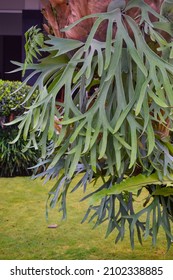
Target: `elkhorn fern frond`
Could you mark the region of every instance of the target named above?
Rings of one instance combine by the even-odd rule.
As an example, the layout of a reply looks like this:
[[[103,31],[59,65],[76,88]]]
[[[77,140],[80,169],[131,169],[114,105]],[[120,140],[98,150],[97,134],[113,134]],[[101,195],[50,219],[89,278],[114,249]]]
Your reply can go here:
[[[40,55],[40,51],[39,49],[43,47],[44,43],[44,36],[42,32],[41,33],[41,29],[36,26],[32,26],[25,34],[25,41],[26,39],[25,47],[25,51],[26,57],[24,62],[22,76],[24,76],[26,69],[28,64],[32,64],[33,62],[33,58],[38,59],[38,55]]]

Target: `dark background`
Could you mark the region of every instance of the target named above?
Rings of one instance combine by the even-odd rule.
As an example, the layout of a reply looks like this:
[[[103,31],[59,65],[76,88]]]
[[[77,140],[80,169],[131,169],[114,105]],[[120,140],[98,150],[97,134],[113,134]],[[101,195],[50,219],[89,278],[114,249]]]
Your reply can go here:
[[[0,79],[7,80],[22,80],[21,72],[11,73],[7,73],[16,68],[10,61],[12,60],[14,61],[23,62],[25,58],[24,46],[25,44],[24,34],[31,26],[36,25],[42,28],[43,18],[40,9],[35,9],[40,7],[37,0],[27,0],[29,1],[19,0],[12,1],[4,0],[0,0]],[[32,8],[32,4],[34,9],[26,10],[26,7]],[[30,82],[31,84],[35,81],[31,80]]]

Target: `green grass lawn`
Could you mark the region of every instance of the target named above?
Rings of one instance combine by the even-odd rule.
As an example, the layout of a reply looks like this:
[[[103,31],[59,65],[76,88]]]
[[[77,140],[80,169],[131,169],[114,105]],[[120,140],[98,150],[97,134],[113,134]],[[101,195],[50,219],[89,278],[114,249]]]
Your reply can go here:
[[[163,233],[160,233],[156,249],[151,246],[151,239],[144,241],[142,246],[137,242],[134,250],[131,250],[128,237],[128,231],[124,241],[114,245],[114,232],[105,240],[106,225],[103,225],[93,230],[91,223],[80,223],[88,206],[88,201],[78,202],[84,193],[80,190],[68,195],[68,217],[66,221],[61,222],[61,217],[58,211],[54,208],[49,215],[48,223],[45,218],[45,206],[48,190],[52,187],[53,181],[43,186],[43,182],[39,180],[32,181],[29,177],[17,177],[15,178],[0,178],[0,259],[8,260],[12,259],[16,260],[20,259],[37,260],[90,260],[94,259],[103,260],[117,260],[166,259],[173,259],[173,245],[168,253],[166,253],[166,243]],[[58,228],[47,228],[51,224],[58,224]]]

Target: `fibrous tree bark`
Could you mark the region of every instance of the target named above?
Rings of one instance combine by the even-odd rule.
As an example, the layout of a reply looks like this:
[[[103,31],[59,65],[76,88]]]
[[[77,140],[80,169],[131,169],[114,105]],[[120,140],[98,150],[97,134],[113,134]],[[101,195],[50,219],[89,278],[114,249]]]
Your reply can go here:
[[[68,38],[82,40],[80,41],[85,41],[96,19],[94,18],[87,19],[68,31],[60,31],[65,27],[73,23],[83,17],[92,14],[100,13],[105,12],[111,8],[121,7],[121,3],[125,2],[126,5],[130,0],[123,1],[123,0],[78,0],[53,0],[45,1],[47,0],[42,0],[43,5],[43,9],[42,11],[47,21],[47,24],[44,24],[44,27],[47,32],[54,35],[58,37]],[[99,27],[95,35],[96,40],[104,41],[106,37],[107,26],[107,22],[103,22]],[[156,1],[145,0],[145,2],[153,8],[158,13],[162,4],[164,0],[154,0]],[[132,17],[138,21],[140,21],[140,8],[133,8],[128,10],[126,14]],[[156,18],[152,15],[150,20],[154,21]],[[114,5],[110,4],[114,3]]]

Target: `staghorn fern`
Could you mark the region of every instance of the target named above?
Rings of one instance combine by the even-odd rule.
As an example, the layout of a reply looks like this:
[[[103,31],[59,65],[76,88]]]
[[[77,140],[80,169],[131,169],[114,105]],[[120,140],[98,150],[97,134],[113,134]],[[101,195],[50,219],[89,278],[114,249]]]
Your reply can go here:
[[[83,221],[90,217],[90,221],[95,220],[95,227],[108,219],[108,226],[107,235],[116,230],[116,242],[124,238],[126,223],[129,227],[131,246],[134,247],[135,229],[140,243],[142,243],[142,234],[145,233],[145,238],[152,234],[152,242],[155,246],[160,226],[164,229],[167,242],[169,248],[171,244],[171,225],[172,215],[170,210],[172,206],[172,189],[166,198],[158,192],[158,186],[166,187],[164,177],[172,188],[173,153],[172,138],[173,88],[172,43],[169,39],[172,34],[172,26],[170,22],[154,10],[143,1],[133,0],[128,2],[125,6],[101,13],[88,15],[80,19],[64,29],[66,35],[87,20],[95,19],[86,41],[63,38],[49,37],[41,51],[50,53],[47,57],[40,60],[36,63],[28,66],[33,72],[26,80],[39,73],[38,78],[26,99],[28,101],[37,87],[39,94],[37,98],[24,115],[17,119],[12,123],[19,123],[19,134],[29,141],[27,147],[33,146],[40,146],[42,153],[42,162],[37,165],[39,171],[42,165],[47,168],[34,177],[42,176],[47,180],[57,177],[56,184],[49,193],[50,207],[60,206],[64,219],[66,215],[66,198],[70,185],[76,175],[81,174],[78,184],[74,186],[73,191],[82,186],[86,189],[87,185],[93,180],[95,181],[94,191],[85,198],[93,197],[101,191],[104,195],[99,202],[93,203],[89,206]],[[124,179],[129,177],[130,186],[133,185],[135,176],[137,183],[136,191],[139,196],[144,186],[139,179],[139,173],[146,183],[147,194],[144,209],[136,213],[133,204],[134,195],[132,191],[133,187],[123,189],[119,194],[115,190]],[[99,41],[97,36],[100,26],[107,21],[106,34],[106,39]],[[131,13],[132,9],[138,9],[140,22],[134,20]],[[56,123],[62,127],[60,131],[56,132],[54,122],[56,116]],[[17,63],[19,70],[23,70],[24,65]],[[37,135],[41,136],[41,140],[37,142]],[[151,22],[150,17],[154,17],[155,22]],[[145,222],[140,218],[146,215]],[[152,181],[153,176],[158,180]],[[167,35],[163,35],[167,29]],[[169,190],[165,188],[165,193]]]
[[[22,76],[24,76],[27,66],[28,65],[33,63],[33,58],[38,59],[38,55],[40,55],[40,53],[39,49],[43,47],[44,42],[44,38],[43,33],[42,33],[40,28],[37,28],[37,26],[32,26],[30,29],[29,28],[25,34],[25,39],[26,41],[25,46],[25,50],[26,56],[23,67]]]

